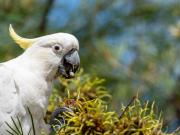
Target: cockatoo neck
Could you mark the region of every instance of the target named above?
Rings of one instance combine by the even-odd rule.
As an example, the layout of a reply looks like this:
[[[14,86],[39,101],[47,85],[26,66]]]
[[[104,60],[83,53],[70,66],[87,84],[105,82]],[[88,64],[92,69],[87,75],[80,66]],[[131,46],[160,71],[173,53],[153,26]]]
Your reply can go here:
[[[43,59],[38,59],[32,55],[28,52],[24,52],[22,55],[16,58],[17,63],[19,63],[20,68],[27,70],[32,73],[36,75],[38,76],[36,77],[40,77],[43,78],[47,81],[53,81],[54,77],[55,78],[58,68],[59,67],[57,67],[52,64],[47,61],[49,60]]]

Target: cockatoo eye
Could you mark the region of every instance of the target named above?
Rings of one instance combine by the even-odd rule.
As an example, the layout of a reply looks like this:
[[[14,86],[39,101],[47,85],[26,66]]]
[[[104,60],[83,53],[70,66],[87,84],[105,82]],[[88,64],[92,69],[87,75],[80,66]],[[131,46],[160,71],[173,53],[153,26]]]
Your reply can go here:
[[[63,50],[62,49],[61,45],[56,44],[56,46],[55,44],[52,48],[55,53],[59,53]]]

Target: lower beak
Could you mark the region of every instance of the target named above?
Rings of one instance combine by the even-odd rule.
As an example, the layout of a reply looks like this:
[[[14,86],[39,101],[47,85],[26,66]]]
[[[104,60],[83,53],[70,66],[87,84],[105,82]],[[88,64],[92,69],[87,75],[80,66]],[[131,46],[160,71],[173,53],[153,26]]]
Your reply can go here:
[[[59,69],[60,74],[61,74],[66,78],[73,78],[76,72],[79,68],[80,64],[80,59],[78,53],[78,51],[74,49],[74,50],[69,51],[63,58],[61,64],[62,65],[64,66],[60,66]]]

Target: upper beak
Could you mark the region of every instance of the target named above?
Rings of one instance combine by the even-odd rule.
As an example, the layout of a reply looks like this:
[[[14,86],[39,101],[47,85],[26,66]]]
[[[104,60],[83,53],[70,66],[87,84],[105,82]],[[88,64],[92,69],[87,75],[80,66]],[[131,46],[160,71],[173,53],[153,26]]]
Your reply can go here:
[[[63,73],[61,68],[60,70],[62,75],[67,78],[73,78],[74,76],[74,75],[79,68],[80,64],[80,59],[78,53],[78,51],[74,49],[70,51],[64,56],[64,57],[62,61],[63,69]]]

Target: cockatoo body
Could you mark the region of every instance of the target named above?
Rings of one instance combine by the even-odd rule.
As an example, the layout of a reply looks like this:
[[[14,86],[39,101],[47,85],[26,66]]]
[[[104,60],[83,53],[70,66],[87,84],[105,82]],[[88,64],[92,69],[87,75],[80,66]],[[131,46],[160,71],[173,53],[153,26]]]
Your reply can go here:
[[[18,44],[24,49],[26,49],[23,54],[14,59],[0,64],[0,135],[4,135],[8,134],[5,130],[9,129],[5,123],[6,122],[13,126],[11,118],[15,118],[18,116],[22,124],[24,135],[27,135],[32,127],[29,114],[27,110],[28,106],[33,116],[36,134],[36,135],[40,134],[42,130],[48,132],[48,127],[46,123],[45,125],[44,119],[46,112],[48,104],[48,100],[51,94],[52,87],[53,81],[59,74],[67,78],[72,78],[79,67],[80,62],[78,52],[79,48],[79,44],[77,39],[73,35],[65,33],[58,33],[37,38],[33,39],[29,39],[23,38],[17,35],[14,31],[10,25],[10,34],[17,44]]]

